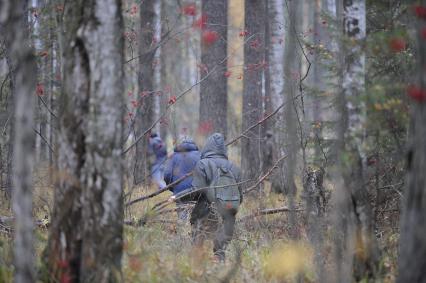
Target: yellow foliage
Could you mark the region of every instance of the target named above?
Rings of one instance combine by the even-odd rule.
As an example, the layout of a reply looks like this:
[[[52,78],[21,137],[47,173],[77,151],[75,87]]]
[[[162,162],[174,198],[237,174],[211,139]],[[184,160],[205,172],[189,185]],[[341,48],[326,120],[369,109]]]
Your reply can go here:
[[[375,110],[381,111],[379,110],[391,110],[400,105],[401,105],[402,101],[400,99],[396,99],[392,98],[381,104],[380,103],[376,103],[373,105]]]
[[[265,260],[264,268],[265,272],[268,276],[280,279],[290,279],[295,278],[299,274],[305,273],[310,271],[313,267],[312,261],[313,255],[312,248],[303,243],[299,242],[290,242],[278,247],[274,248],[272,252]]]

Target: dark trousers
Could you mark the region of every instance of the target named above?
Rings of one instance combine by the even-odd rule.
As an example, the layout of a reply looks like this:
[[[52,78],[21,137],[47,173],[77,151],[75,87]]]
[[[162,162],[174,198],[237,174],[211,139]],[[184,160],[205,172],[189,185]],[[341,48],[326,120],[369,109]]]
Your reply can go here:
[[[237,211],[233,209],[228,209],[218,210],[215,204],[210,204],[205,200],[199,200],[193,209],[190,220],[192,227],[192,240],[195,245],[202,245],[206,239],[213,239],[213,253],[221,260],[225,260],[225,250],[233,236],[235,224],[235,218]]]

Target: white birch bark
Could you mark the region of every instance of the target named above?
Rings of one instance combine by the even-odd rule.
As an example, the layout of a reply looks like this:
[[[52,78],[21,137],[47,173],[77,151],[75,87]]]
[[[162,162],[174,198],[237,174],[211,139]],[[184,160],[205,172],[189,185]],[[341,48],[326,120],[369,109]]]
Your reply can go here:
[[[329,14],[333,17],[335,17],[337,12],[336,9],[336,0],[325,0],[326,6],[327,6],[326,9]]]
[[[365,154],[364,150],[365,108],[362,97],[365,92],[365,54],[363,46],[366,34],[366,7],[365,0],[356,0],[350,1],[348,0],[343,2],[343,21],[344,33],[351,43],[345,46],[344,51],[344,59],[342,85],[343,96],[345,100],[345,118],[344,133],[345,151],[348,158],[344,164],[343,175],[346,189],[350,191],[351,207],[346,216],[348,218],[353,217],[355,232],[353,242],[354,240],[353,260],[354,276],[356,280],[360,280],[366,277],[372,277],[376,273],[377,247],[372,222],[372,212],[367,189],[364,182]]]
[[[284,39],[285,25],[284,8],[284,4],[283,0],[269,0],[268,9],[269,7],[269,15],[271,38],[269,54],[269,62],[271,85],[271,96],[273,104],[277,106],[281,104],[283,100],[282,93],[283,95],[284,79],[283,81],[284,72],[283,68],[285,43]]]
[[[123,215],[122,196],[123,180],[122,140],[124,111],[123,80],[123,25],[121,11],[121,0],[97,0],[85,1],[81,0],[65,7],[65,27],[67,31],[64,49],[65,79],[64,92],[61,98],[58,168],[60,172],[60,182],[55,197],[55,208],[51,228],[51,233],[47,250],[47,265],[49,269],[49,276],[55,279],[67,278],[73,282],[121,282],[120,274],[122,247],[122,231]]]
[[[285,44],[284,41],[285,24],[284,9],[284,4],[283,0],[268,0],[268,17],[270,28],[270,34],[271,38],[269,52],[269,63],[271,86],[271,92],[272,104],[276,106],[281,104],[283,100],[282,96],[284,83],[283,76],[283,62]]]
[[[84,184],[83,197],[83,235],[81,273],[81,282],[119,282],[121,265],[123,221],[123,206],[122,202],[123,184],[122,173],[123,175],[122,144],[124,108],[123,101],[123,42],[122,38],[123,24],[121,13],[121,5],[119,0],[97,0],[92,2],[95,8],[91,12],[86,25],[81,26],[77,34],[81,33],[83,42],[88,55],[90,70],[90,92],[87,128],[85,134],[85,164],[81,178]]]
[[[270,43],[268,67],[270,68],[270,86],[272,105],[277,106],[282,104],[284,100],[283,97],[284,79],[283,81],[284,73],[284,52],[286,44],[284,38],[285,28],[284,5],[284,0],[268,0],[268,10],[270,27],[271,39]],[[282,145],[284,139],[283,135],[284,131],[282,131],[283,123],[282,125],[283,117],[281,110],[276,116],[276,120],[275,127],[279,130],[275,131],[274,140],[275,144]],[[281,156],[284,153],[276,150],[277,155]],[[282,146],[277,147],[282,149]],[[277,177],[273,179],[279,178]]]
[[[365,122],[365,107],[361,101],[361,96],[365,90],[365,53],[363,50],[363,42],[366,36],[366,11],[365,0],[355,0],[351,1],[344,1],[344,31],[345,35],[358,44],[353,44],[348,52],[346,61],[344,66],[343,77],[343,85],[344,95],[346,99],[347,119],[347,129],[346,134],[348,138],[354,138],[356,147],[360,154],[364,151],[362,149],[363,129]]]

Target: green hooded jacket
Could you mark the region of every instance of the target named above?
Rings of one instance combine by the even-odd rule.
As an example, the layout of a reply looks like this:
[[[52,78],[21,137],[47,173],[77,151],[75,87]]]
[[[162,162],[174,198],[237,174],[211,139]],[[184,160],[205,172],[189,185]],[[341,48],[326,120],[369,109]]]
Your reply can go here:
[[[210,184],[214,177],[214,175],[218,166],[226,168],[232,172],[235,177],[237,182],[240,183],[241,181],[241,173],[239,168],[228,159],[226,147],[223,135],[219,133],[213,133],[207,140],[201,152],[201,160],[198,161],[194,169],[194,172],[192,184],[194,190],[201,188],[207,188]],[[239,185],[240,197],[241,195],[241,202],[243,198],[241,185]]]

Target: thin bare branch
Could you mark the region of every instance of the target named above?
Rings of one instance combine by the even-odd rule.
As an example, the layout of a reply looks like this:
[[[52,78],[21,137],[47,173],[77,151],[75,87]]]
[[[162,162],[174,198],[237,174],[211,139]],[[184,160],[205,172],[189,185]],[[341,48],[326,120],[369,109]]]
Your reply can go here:
[[[128,148],[123,151],[123,154],[125,154],[133,147],[146,135],[163,119],[170,110],[173,105],[177,103],[183,96],[189,92],[196,86],[200,84],[204,81],[209,78],[212,73],[214,73],[217,68],[221,65],[228,59],[230,55],[229,55],[224,58],[218,63],[201,79],[176,96],[176,100],[172,103],[168,105],[167,106],[163,113],[157,118],[152,125],[148,128],[138,137],[135,140]],[[245,40],[244,44],[245,44],[256,34],[253,34]]]
[[[126,202],[126,206],[129,206],[141,201],[154,197],[168,190],[188,177],[192,175],[192,172],[191,172],[187,174],[186,174],[177,180],[171,183],[162,189],[148,195],[138,198],[127,203]]]
[[[275,214],[285,212],[296,212],[303,211],[303,209],[298,208],[290,209],[289,207],[283,206],[285,207],[275,208],[271,208],[259,210],[251,214],[244,216],[240,219],[240,221],[244,221],[249,219],[252,218],[259,216]]]
[[[287,156],[288,155],[284,155],[276,161],[273,167],[264,175],[253,185],[244,191],[243,193],[246,194],[251,191],[257,188],[259,184],[263,182],[266,178],[270,176],[276,168],[278,168],[279,163],[281,163]]]
[[[39,99],[46,108],[51,115],[57,119],[58,118],[54,112],[49,108],[47,104],[41,96],[38,96]]]

